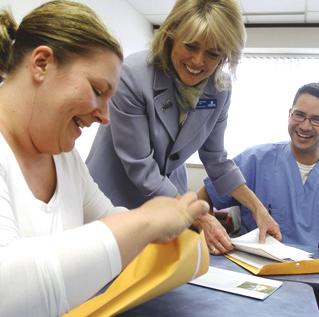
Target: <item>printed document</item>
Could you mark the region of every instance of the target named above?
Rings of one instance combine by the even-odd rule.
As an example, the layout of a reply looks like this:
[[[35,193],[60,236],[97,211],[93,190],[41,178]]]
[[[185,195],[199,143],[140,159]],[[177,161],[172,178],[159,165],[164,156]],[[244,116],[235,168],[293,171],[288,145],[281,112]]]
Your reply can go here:
[[[249,274],[234,272],[235,271],[226,270],[210,266],[207,273],[193,280],[188,283],[215,289],[223,291],[241,295],[258,299],[263,300],[269,296],[282,285],[283,282],[265,278],[257,277]]]

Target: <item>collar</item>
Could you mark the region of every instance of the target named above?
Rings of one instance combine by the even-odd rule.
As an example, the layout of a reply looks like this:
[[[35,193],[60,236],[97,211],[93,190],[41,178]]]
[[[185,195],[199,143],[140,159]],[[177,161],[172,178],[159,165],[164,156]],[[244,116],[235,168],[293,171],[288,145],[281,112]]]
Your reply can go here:
[[[154,71],[154,78],[153,87],[154,91],[166,90],[167,89],[172,85],[174,85],[174,72],[170,71],[166,74],[164,71],[153,65]],[[214,79],[211,75],[208,79],[203,91],[203,96],[207,97],[216,95],[218,92],[214,84]]]

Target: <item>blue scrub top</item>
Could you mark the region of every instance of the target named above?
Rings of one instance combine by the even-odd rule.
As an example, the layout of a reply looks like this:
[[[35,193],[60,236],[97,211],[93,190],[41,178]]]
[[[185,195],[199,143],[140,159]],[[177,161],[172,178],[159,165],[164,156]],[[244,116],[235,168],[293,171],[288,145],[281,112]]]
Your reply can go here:
[[[286,142],[261,145],[253,147],[243,152],[233,159],[237,164],[246,179],[247,185],[256,194],[266,207],[270,209],[273,217],[279,224],[283,237],[283,243],[289,243],[318,246],[319,238],[319,164],[317,163],[310,172],[305,184],[302,183],[301,175],[294,156],[291,150],[290,143]],[[219,196],[214,187],[209,179],[205,179],[205,183],[206,189],[214,205],[218,209],[225,208],[236,205],[240,205],[241,217],[241,234],[256,228],[256,224],[249,210],[245,207],[241,205],[229,195]]]

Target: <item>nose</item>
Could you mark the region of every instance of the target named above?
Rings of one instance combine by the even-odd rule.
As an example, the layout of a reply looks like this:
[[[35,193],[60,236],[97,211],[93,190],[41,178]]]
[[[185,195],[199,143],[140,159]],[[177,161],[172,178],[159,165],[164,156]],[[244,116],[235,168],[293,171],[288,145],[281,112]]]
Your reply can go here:
[[[312,125],[308,117],[307,116],[304,121],[299,123],[299,127],[304,130],[310,130],[312,129]]]
[[[103,124],[107,124],[109,122],[108,113],[108,100],[104,102],[102,104],[102,101],[100,105],[93,113],[93,117],[94,117],[96,122]]]
[[[196,51],[198,52],[194,52],[194,54],[192,56],[192,62],[194,65],[195,66],[202,66],[204,63],[204,53],[200,51]]]

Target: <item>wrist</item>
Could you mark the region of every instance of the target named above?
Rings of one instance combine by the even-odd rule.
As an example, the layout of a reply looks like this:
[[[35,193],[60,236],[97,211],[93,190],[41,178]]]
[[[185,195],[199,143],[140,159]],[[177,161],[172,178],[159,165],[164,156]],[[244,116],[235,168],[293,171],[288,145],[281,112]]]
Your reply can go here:
[[[154,220],[152,216],[152,212],[148,209],[143,207],[143,204],[142,206],[137,208],[130,211],[134,216],[134,217],[133,221],[139,224],[139,232],[143,235],[147,242],[151,242],[155,241],[159,239],[161,234],[160,226],[157,221]]]

